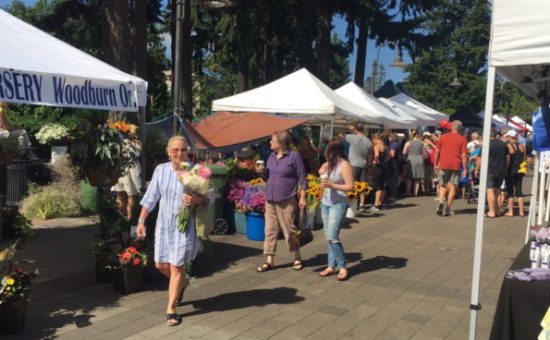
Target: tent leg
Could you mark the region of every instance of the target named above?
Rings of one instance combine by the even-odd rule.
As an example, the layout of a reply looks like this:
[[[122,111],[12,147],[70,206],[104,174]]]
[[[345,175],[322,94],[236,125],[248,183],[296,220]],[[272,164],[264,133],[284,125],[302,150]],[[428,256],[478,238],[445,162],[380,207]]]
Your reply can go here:
[[[483,239],[484,219],[486,199],[487,177],[488,168],[489,148],[482,148],[482,157],[480,178],[481,178],[479,189],[479,198],[477,210],[475,240],[473,266],[472,283],[470,309],[469,340],[475,340],[476,335],[477,313],[480,308],[479,299],[479,292],[481,268],[481,263]],[[483,141],[490,141],[491,120],[493,108],[495,77],[495,67],[489,67],[487,84],[484,121],[483,128]]]
[[[138,114],[138,120],[140,127],[140,133],[141,151],[140,155],[141,175],[141,189],[140,187],[141,192],[145,192],[145,184],[146,162],[145,148],[146,138],[145,124],[146,122],[146,107],[139,107]]]
[[[531,192],[531,199],[529,209],[529,215],[527,223],[525,243],[529,242],[530,231],[530,227],[536,224],[537,214],[536,215],[537,199],[537,192],[539,176],[539,170],[538,172],[540,161],[540,154],[535,151],[535,158],[534,171]]]
[[[324,124],[321,124],[320,127],[319,139],[319,143],[318,147],[321,148],[322,143],[323,129]]]
[[[330,138],[332,138],[334,134],[334,117],[331,121],[331,127],[330,134]]]
[[[538,212],[537,225],[542,225],[543,221],[544,211],[544,195],[546,187],[546,182],[545,184],[546,176],[546,169],[547,168],[543,167],[543,170],[540,175],[539,193],[538,202]]]

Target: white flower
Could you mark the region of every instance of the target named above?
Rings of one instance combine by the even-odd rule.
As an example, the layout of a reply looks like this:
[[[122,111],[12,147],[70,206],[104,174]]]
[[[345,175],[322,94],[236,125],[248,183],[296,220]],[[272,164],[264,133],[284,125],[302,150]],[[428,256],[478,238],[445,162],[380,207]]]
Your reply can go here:
[[[43,126],[35,135],[36,138],[40,144],[49,144],[53,142],[60,141],[65,138],[69,137],[69,130],[64,126],[60,124],[54,123],[50,123]]]

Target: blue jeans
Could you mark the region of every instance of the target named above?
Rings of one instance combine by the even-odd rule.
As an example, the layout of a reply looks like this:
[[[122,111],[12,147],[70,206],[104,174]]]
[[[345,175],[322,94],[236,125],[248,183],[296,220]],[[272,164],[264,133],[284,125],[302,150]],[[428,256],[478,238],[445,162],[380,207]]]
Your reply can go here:
[[[339,239],[339,235],[348,205],[344,203],[337,203],[331,206],[322,205],[322,217],[324,228],[325,237],[328,242],[327,250],[328,256],[328,267],[335,268],[345,268],[346,266],[345,256],[343,247]]]

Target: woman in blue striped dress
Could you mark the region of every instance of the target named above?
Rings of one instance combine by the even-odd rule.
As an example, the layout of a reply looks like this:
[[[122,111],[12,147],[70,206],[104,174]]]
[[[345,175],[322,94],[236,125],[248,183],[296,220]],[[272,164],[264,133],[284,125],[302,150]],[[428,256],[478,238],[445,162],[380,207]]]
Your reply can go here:
[[[167,324],[172,327],[181,323],[181,319],[176,312],[175,308],[186,284],[184,264],[193,260],[198,250],[194,217],[191,218],[185,232],[181,233],[177,228],[177,216],[182,206],[198,205],[207,203],[207,199],[197,195],[185,195],[183,186],[177,177],[176,170],[181,162],[188,161],[188,149],[185,139],[179,135],[169,139],[167,150],[170,162],[162,164],[156,167],[150,184],[141,202],[142,208],[138,222],[137,231],[138,238],[143,239],[145,235],[145,221],[150,211],[160,202],[159,211],[155,231],[155,246],[154,259],[156,268],[169,279],[167,314]]]

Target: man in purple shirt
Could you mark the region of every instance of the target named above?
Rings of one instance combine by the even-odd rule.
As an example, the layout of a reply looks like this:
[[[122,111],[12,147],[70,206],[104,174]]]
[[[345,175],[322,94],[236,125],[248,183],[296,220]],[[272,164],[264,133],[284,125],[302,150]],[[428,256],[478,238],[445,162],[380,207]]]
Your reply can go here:
[[[305,208],[307,204],[306,199],[307,181],[305,168],[302,158],[298,152],[290,150],[291,139],[287,130],[273,134],[271,141],[271,148],[273,152],[269,157],[266,164],[266,174],[267,178],[266,189],[265,226],[264,254],[266,258],[266,262],[256,269],[259,273],[273,269],[279,231],[283,231],[289,252],[294,252],[295,258],[293,265],[293,270],[299,270],[303,268],[299,247],[296,241],[295,234],[297,230],[295,222],[297,203],[298,182],[300,186],[299,208]]]

